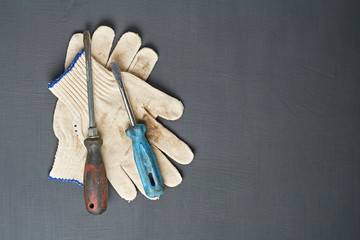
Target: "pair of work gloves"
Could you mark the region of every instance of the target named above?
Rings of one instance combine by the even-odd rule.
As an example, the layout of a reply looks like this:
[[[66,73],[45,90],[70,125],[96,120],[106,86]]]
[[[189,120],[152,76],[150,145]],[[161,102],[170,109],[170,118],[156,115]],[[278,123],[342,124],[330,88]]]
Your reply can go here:
[[[103,142],[101,150],[108,180],[121,197],[129,201],[133,200],[137,194],[136,188],[146,197],[134,159],[131,140],[126,135],[125,131],[129,126],[129,120],[118,86],[110,68],[110,62],[116,62],[122,71],[122,77],[136,120],[146,125],[146,135],[154,153],[165,185],[171,187],[179,185],[182,180],[182,176],[166,156],[181,164],[189,164],[194,157],[190,147],[178,138],[156,120],[158,116],[168,120],[175,120],[181,117],[184,108],[181,102],[149,85],[146,81],[158,59],[157,55],[152,49],[144,47],[140,49],[141,39],[137,34],[130,32],[123,34],[110,55],[115,33],[110,27],[101,26],[93,33],[91,48],[95,117],[96,125]],[[58,98],[54,114],[53,126],[55,134],[59,141],[54,163],[48,178],[62,181],[75,182],[82,185],[87,150],[84,145],[84,140],[87,136],[87,130],[89,126],[87,95],[85,55],[83,50],[83,34],[77,33],[72,36],[68,46],[65,63],[65,72],[57,79],[48,85],[49,90]]]

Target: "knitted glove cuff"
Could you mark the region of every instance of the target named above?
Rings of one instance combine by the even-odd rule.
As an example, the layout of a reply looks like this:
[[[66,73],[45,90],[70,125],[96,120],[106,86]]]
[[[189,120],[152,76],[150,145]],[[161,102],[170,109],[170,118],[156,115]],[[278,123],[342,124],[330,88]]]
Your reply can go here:
[[[69,68],[58,78],[48,85],[48,89],[63,102],[67,106],[74,116],[84,115],[88,115],[88,100],[87,91],[86,68],[86,64],[84,50],[82,50],[74,59]],[[106,99],[107,94],[116,87],[116,83],[110,72],[103,67],[92,58],[92,67],[94,98]]]
[[[84,146],[79,142],[75,145],[76,147],[76,151],[69,151],[70,149],[74,149],[74,145],[63,141],[59,142],[58,149],[56,153],[54,163],[52,168],[48,176],[50,179],[55,180],[69,182],[74,182],[82,186],[83,180],[84,165],[84,161],[87,156],[83,154],[87,152],[83,150]]]

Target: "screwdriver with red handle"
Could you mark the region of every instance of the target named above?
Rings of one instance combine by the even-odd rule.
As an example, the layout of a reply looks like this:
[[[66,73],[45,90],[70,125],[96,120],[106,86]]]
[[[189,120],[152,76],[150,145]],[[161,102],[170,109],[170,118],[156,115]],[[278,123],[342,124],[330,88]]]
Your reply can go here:
[[[92,74],[91,57],[91,50],[90,35],[89,31],[84,31],[84,44],[86,64],[87,87],[88,99],[89,120],[88,137],[83,141],[87,149],[87,156],[84,171],[84,193],[86,209],[90,214],[97,215],[102,214],[107,209],[108,188],[108,184],[104,164],[101,155],[100,148],[102,144],[102,139],[99,137],[95,122],[93,88]]]

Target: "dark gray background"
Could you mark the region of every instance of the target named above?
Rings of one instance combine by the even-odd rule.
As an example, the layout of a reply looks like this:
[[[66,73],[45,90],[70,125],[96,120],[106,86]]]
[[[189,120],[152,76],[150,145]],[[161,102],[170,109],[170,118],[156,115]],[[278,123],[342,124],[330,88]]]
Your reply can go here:
[[[1,189],[0,239],[267,239],[342,239],[360,239],[360,147],[360,1],[287,1],[124,1],[49,1],[45,0],[25,1],[0,1],[0,95],[1,153],[0,182]],[[110,187],[108,211],[98,218],[87,214],[83,200],[83,189],[75,184],[58,182],[47,179],[58,143],[51,126],[56,99],[47,88],[47,84],[62,73],[67,43],[72,34],[88,28],[92,31],[102,24],[115,28],[118,37],[126,31],[133,30],[141,35],[144,45],[155,49],[160,57],[148,83],[182,100],[185,106],[184,116],[178,121],[163,123],[191,146],[195,153],[195,160],[188,166],[177,165],[184,178],[182,185],[168,190],[159,201],[150,201],[139,195],[131,204],[124,201]]]

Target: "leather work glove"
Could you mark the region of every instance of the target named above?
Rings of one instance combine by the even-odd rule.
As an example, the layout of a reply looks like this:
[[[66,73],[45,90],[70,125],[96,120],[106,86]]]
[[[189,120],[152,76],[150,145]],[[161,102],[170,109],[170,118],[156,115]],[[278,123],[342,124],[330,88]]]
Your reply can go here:
[[[112,74],[103,67],[115,60],[123,71],[128,71],[140,77],[127,73],[122,74],[125,86],[132,104],[134,113],[138,121],[144,120],[147,130],[147,136],[156,157],[165,185],[170,186],[177,186],[182,180],[181,175],[161,151],[165,153],[179,163],[186,164],[192,162],[193,154],[189,147],[155,120],[158,115],[170,120],[174,120],[180,117],[183,111],[182,103],[153,88],[142,80],[146,80],[157,60],[157,54],[150,49],[144,48],[139,51],[141,40],[136,34],[130,33],[123,34],[108,61],[109,53],[114,35],[113,31],[107,27],[99,27],[93,35],[92,48],[93,58],[99,62],[93,61],[94,96],[95,106],[95,116],[100,134],[104,142],[102,149],[102,153],[109,181],[120,195],[127,200],[133,200],[136,196],[135,184],[140,191],[144,194],[142,186],[133,157],[131,141],[125,134],[125,129],[130,125],[123,105],[118,87]],[[62,76],[48,87],[59,99],[54,115],[54,130],[60,141],[53,168],[49,174],[50,178],[68,181],[82,182],[86,151],[83,142],[87,135],[88,117],[85,68],[84,61],[84,54],[79,54],[70,67]],[[76,50],[82,49],[82,34],[75,34],[70,41],[67,55],[66,66]]]

